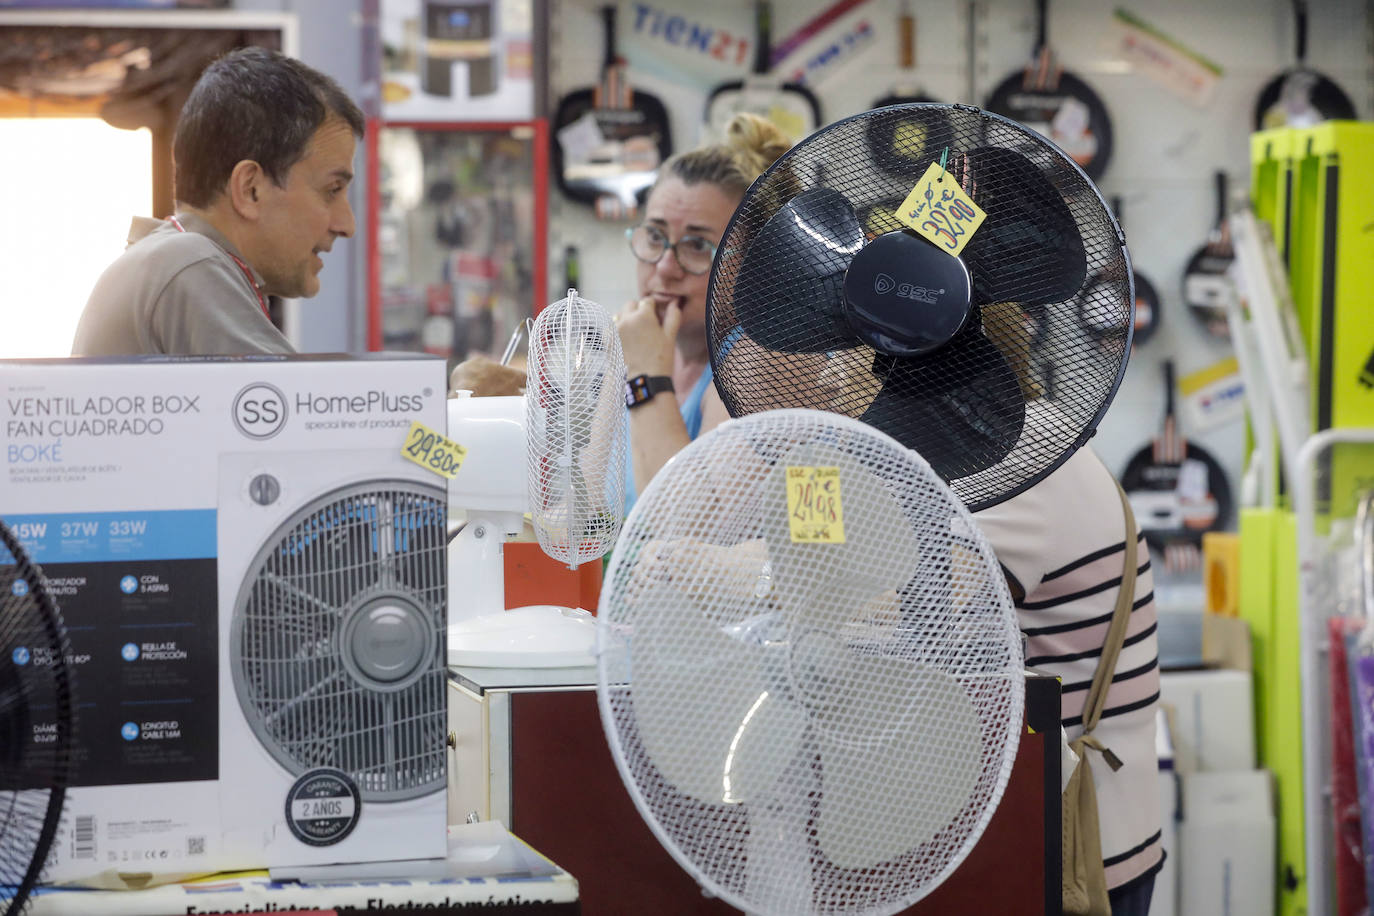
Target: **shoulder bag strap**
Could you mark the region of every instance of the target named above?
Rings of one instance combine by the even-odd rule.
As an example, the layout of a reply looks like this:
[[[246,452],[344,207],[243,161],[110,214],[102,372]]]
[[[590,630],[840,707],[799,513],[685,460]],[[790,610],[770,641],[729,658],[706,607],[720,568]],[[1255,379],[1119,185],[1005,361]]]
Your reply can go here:
[[[1092,733],[1098,723],[1125,636],[1134,599],[1137,567],[1138,530],[1129,500],[1118,482],[1117,487],[1125,517],[1125,538],[1123,576],[1118,599],[1085,705],[1083,718],[1084,736]]]

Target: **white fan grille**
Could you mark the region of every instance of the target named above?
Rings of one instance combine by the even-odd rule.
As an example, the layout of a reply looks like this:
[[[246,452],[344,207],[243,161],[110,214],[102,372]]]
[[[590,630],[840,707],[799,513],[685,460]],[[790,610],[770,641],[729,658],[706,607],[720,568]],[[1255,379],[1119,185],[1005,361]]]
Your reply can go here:
[[[730,421],[690,445],[660,472],[627,519],[603,588],[599,617],[599,683],[602,718],[618,767],[641,812],[669,851],[703,886],[744,910],[760,913],[893,913],[925,896],[967,856],[1001,798],[1015,756],[1023,714],[1024,686],[1019,628],[999,565],[968,512],[922,458],[871,427],[835,414],[784,409]],[[790,538],[787,468],[838,467],[844,543],[797,543]]]
[[[341,488],[310,503],[281,525],[256,556],[240,589],[232,625],[230,648],[233,679],[246,720],[273,757],[293,775],[318,767],[340,768],[355,779],[364,800],[397,801],[434,792],[445,785],[445,502],[443,492],[427,485],[400,481],[378,481]],[[368,617],[381,612],[410,623],[408,650],[413,667],[394,676],[370,662],[365,629]]]
[[[526,401],[527,471],[528,498],[534,530],[545,553],[573,567],[605,555],[617,538],[624,502],[624,469],[629,423],[623,401],[625,366],[618,333],[606,309],[569,289],[567,297],[544,308],[530,331]]]

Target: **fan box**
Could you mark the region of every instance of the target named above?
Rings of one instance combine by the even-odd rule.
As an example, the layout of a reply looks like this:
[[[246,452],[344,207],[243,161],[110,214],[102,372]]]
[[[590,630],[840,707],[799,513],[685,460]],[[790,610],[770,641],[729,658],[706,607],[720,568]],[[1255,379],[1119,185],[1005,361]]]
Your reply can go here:
[[[6,467],[0,478],[0,513],[45,571],[66,621],[77,692],[77,769],[48,881],[86,880],[110,872],[200,873],[231,869],[431,858],[446,855],[445,754],[445,480],[402,454],[414,421],[443,433],[446,422],[445,362],[410,353],[361,356],[0,361]],[[40,711],[31,724],[36,741],[46,734]]]

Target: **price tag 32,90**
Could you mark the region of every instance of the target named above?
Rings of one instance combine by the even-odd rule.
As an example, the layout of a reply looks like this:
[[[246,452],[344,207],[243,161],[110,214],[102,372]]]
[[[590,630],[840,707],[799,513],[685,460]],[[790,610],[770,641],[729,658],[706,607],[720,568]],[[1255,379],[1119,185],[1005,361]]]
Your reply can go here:
[[[791,541],[799,543],[845,543],[841,492],[840,468],[833,466],[787,466],[786,471],[787,506]]]
[[[400,452],[403,457],[437,474],[450,479],[456,476],[467,454],[466,448],[429,428],[417,421],[413,421]]]
[[[932,162],[895,214],[896,219],[952,255],[958,255],[987,216],[938,162]]]

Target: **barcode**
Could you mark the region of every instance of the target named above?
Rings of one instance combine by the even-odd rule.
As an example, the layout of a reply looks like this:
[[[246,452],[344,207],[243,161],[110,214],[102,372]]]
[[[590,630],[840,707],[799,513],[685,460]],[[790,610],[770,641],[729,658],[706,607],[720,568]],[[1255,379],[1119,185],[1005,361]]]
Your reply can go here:
[[[206,838],[203,836],[193,836],[187,838],[187,853],[189,856],[204,855]]]
[[[95,817],[91,815],[74,817],[73,846],[73,859],[96,859],[96,830]]]

